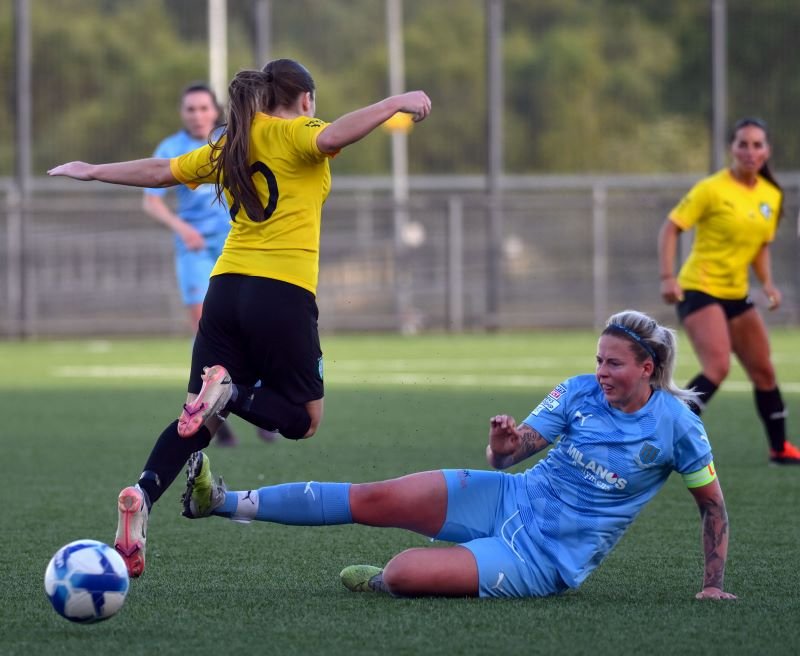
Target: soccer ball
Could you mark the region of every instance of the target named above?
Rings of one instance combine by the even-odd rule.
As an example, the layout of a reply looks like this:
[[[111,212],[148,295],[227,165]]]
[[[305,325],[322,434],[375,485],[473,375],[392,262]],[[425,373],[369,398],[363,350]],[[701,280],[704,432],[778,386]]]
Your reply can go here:
[[[108,619],[121,609],[129,587],[129,578],[123,558],[113,549],[100,541],[84,539],[72,542],[60,548],[51,559],[46,570],[44,580],[46,594],[54,608],[61,616],[73,622],[88,623]]]

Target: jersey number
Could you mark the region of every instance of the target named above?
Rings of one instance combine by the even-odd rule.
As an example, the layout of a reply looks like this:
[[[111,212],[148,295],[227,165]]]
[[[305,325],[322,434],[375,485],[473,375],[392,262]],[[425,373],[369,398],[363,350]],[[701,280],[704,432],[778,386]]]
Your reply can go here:
[[[276,208],[279,196],[279,192],[276,177],[269,167],[261,161],[256,161],[250,166],[251,178],[258,172],[264,177],[267,186],[268,194],[268,203],[264,209],[262,218],[253,220],[257,222],[262,222],[268,220],[272,215]],[[230,214],[232,221],[236,221],[236,217],[240,209],[240,203],[236,200],[230,209]]]

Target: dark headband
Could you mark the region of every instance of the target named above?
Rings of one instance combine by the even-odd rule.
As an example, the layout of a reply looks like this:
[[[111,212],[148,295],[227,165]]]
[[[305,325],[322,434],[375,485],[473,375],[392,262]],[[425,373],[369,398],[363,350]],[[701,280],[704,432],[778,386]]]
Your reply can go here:
[[[656,365],[658,365],[659,361],[658,357],[654,349],[648,344],[645,341],[639,334],[620,324],[612,323],[606,327],[618,330],[626,334],[644,349],[651,357]]]

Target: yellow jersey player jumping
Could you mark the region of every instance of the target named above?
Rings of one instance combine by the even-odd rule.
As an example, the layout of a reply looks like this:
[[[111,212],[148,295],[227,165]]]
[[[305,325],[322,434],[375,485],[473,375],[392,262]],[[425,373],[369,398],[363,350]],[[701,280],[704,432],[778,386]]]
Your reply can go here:
[[[126,561],[131,576],[141,576],[145,563],[145,530],[150,508],[170,485],[192,453],[205,448],[230,411],[263,429],[275,430],[294,440],[313,436],[323,415],[323,366],[317,326],[316,292],[322,206],[330,188],[329,160],[343,148],[363,138],[397,112],[409,113],[415,121],[422,121],[431,111],[431,101],[422,90],[389,97],[327,123],[315,118],[315,84],[307,69],[293,60],[281,59],[270,62],[261,70],[240,71],[229,84],[229,120],[219,141],[173,159],[156,158],[101,165],[73,162],[53,168],[48,174],[143,187],[162,187],[216,182],[218,197],[225,193],[232,222],[231,231],[211,276],[193,351],[187,400],[179,419],[167,426],[155,444],[136,485],[123,488],[118,497],[119,520],[115,545]]]

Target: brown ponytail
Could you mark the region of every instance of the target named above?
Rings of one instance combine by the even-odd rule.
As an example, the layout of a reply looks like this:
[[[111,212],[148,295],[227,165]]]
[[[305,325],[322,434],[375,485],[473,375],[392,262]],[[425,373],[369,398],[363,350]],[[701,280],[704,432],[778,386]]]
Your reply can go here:
[[[280,59],[268,63],[262,71],[250,70],[240,71],[231,81],[228,91],[229,98],[228,119],[224,133],[225,139],[211,144],[212,151],[211,164],[216,177],[216,198],[221,201],[224,187],[228,190],[232,198],[230,213],[233,220],[242,205],[251,221],[260,222],[265,220],[265,208],[259,198],[251,177],[253,172],[250,165],[250,137],[252,123],[256,113],[260,111],[270,112],[280,107],[290,107],[296,102],[299,95],[305,92],[314,93],[314,82],[307,70],[297,62],[287,59]]]

